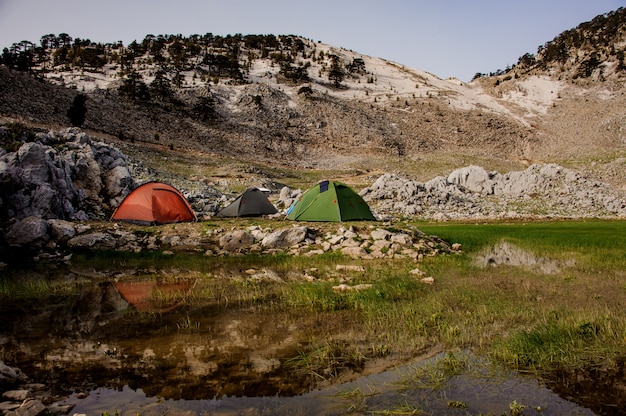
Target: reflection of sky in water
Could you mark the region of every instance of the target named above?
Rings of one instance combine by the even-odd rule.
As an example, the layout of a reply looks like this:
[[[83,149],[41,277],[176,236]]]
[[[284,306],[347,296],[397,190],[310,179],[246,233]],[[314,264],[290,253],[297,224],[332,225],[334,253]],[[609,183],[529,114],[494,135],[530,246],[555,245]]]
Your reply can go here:
[[[146,416],[202,414],[221,415],[248,414],[297,415],[342,415],[356,405],[364,412],[380,412],[397,408],[401,405],[411,409],[419,409],[430,414],[450,414],[449,402],[464,403],[467,407],[457,414],[509,414],[511,403],[515,402],[526,407],[524,414],[563,415],[595,415],[591,411],[559,397],[532,378],[509,374],[495,374],[486,368],[482,375],[479,369],[473,368],[471,374],[463,374],[451,377],[441,388],[402,388],[418,363],[366,377],[362,377],[352,382],[293,397],[225,397],[202,400],[165,400],[155,397],[147,397],[141,389],[135,391],[126,386],[122,390],[100,389],[93,391],[85,399],[78,399],[73,395],[65,401],[76,405],[72,414],[101,414],[107,409],[111,415],[114,410],[119,410],[121,414],[139,414]],[[432,359],[423,363],[432,364]],[[363,395],[353,394],[358,391]]]

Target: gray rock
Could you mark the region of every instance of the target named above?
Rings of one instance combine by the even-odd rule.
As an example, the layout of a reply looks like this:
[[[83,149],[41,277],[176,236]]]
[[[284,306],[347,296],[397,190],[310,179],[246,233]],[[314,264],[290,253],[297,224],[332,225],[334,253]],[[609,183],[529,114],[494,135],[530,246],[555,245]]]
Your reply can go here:
[[[237,230],[232,232],[227,233],[220,237],[219,242],[220,247],[227,251],[237,251],[242,249],[249,248],[255,242],[254,237],[250,234],[243,230]]]
[[[342,247],[341,250],[342,253],[354,259],[368,259],[373,257],[363,248],[358,246],[354,247]]]
[[[370,233],[371,238],[374,240],[387,240],[391,238],[392,233],[384,229],[377,228]]]
[[[39,400],[35,399],[27,400],[22,403],[22,405],[15,410],[15,416],[38,416],[44,414],[47,410],[46,406]]]
[[[23,401],[27,399],[28,398],[32,397],[32,394],[30,390],[26,389],[21,389],[19,390],[12,390],[6,391],[2,393],[2,398],[7,399],[5,400],[19,401]]]
[[[47,221],[50,227],[50,232],[51,236],[54,240],[58,242],[64,243],[66,242],[77,234],[76,230],[72,222],[63,220],[51,219]]]
[[[116,207],[123,198],[135,185],[130,173],[125,156],[117,149],[102,143],[93,141],[79,129],[68,129],[62,132],[38,133],[37,138],[38,142],[29,142],[22,144],[16,152],[6,152],[0,155],[0,183],[3,188],[2,202],[0,206],[0,222],[13,218],[20,219],[30,216],[36,216],[48,219],[60,219],[83,220],[88,218],[101,219],[105,217],[105,211]]]
[[[105,188],[107,196],[112,199],[119,198],[123,199],[123,195],[127,194],[134,188],[134,182],[131,174],[127,166],[115,166],[114,168],[107,172],[104,181]]]
[[[405,233],[399,233],[391,236],[391,242],[394,243],[398,244],[401,246],[406,247],[412,245],[413,242],[411,236]]]
[[[0,379],[6,380],[12,382],[17,380],[18,379],[18,375],[17,371],[13,368],[7,365],[1,360],[0,361]]]
[[[30,216],[19,221],[10,226],[5,234],[5,240],[8,244],[18,246],[42,247],[49,239],[48,231],[49,227],[47,222],[43,219],[38,217]]]
[[[70,239],[67,243],[70,248],[87,249],[95,250],[114,249],[116,246],[116,239],[108,233],[97,232],[77,236]]]
[[[264,248],[286,248],[300,243],[305,241],[308,235],[309,231],[308,227],[304,226],[298,226],[300,227],[286,228],[275,231],[269,234],[263,239],[261,243]]]
[[[416,216],[443,221],[453,219],[487,218],[560,217],[577,218],[626,216],[626,193],[612,188],[608,185],[591,180],[580,173],[554,164],[535,164],[522,171],[517,171],[504,174],[489,172],[479,166],[470,166],[455,170],[446,177],[439,176],[423,184],[391,174],[384,174],[361,193],[380,216]]]
[[[454,171],[448,176],[447,181],[460,187],[462,187],[471,192],[490,194],[493,192],[493,185],[489,174],[482,167],[474,166],[468,166]]]

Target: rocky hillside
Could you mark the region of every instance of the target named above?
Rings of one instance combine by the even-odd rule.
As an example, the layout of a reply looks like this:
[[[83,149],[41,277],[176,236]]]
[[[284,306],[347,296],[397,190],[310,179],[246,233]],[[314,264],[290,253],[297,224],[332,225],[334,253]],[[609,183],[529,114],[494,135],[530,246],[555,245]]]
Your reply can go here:
[[[333,166],[346,160],[368,159],[372,154],[418,158],[421,153],[454,147],[471,150],[488,146],[499,156],[523,157],[525,142],[534,140],[526,125],[510,117],[502,106],[492,99],[456,82],[441,80],[430,74],[391,62],[295,37],[280,37],[271,51],[250,46],[247,37],[218,49],[215,39],[205,53],[195,54],[178,64],[174,55],[177,46],[190,49],[198,42],[176,38],[164,40],[164,63],[156,65],[152,46],[143,48],[127,67],[114,61],[95,68],[77,68],[74,62],[53,65],[62,48],[50,49],[50,62],[37,63],[34,70],[50,84],[42,92],[41,83],[24,74],[4,70],[1,78],[3,95],[2,115],[63,125],[68,123],[66,112],[76,94],[87,94],[86,117],[81,127],[124,139],[226,153],[247,159],[259,159],[301,167]],[[133,49],[117,47],[118,54],[128,53]],[[236,58],[234,65],[214,64]],[[146,45],[155,44],[156,40],[143,40]],[[41,91],[35,94],[27,93],[31,89]],[[88,50],[90,46],[74,48]]]
[[[424,182],[470,165],[480,166],[492,174],[524,170],[534,164],[556,164],[579,172],[585,178],[612,186],[617,191],[626,190],[626,99],[623,85],[626,12],[621,9],[580,25],[540,47],[536,55],[524,54],[513,68],[477,77],[470,84],[453,79],[442,80],[434,75],[396,63],[295,36],[257,35],[150,36],[129,45],[97,43],[64,35],[44,35],[39,45],[25,41],[3,52],[0,70],[0,121],[9,126],[17,124],[59,132],[74,123],[92,138],[118,146],[129,158],[136,180],[158,178],[190,187],[199,182],[230,192],[261,182],[278,191],[284,184],[296,186],[330,175],[363,188],[385,173],[395,173],[409,180]],[[9,151],[16,142],[3,143]]]

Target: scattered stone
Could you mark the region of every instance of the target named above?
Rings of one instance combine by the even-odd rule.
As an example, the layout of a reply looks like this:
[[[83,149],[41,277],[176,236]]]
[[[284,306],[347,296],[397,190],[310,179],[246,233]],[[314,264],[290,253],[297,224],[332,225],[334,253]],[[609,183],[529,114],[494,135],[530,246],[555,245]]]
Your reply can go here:
[[[69,221],[57,219],[51,219],[47,221],[50,227],[51,238],[58,242],[64,243],[66,242],[77,234],[76,228],[75,228],[73,223]]]
[[[409,273],[413,275],[420,276],[425,276],[425,274],[427,274],[418,268],[414,268],[416,269],[412,269]]]
[[[392,233],[384,229],[379,228],[374,230],[370,233],[372,239],[375,240],[387,240],[391,238]]]
[[[434,278],[432,277],[426,277],[419,280],[423,283],[428,284],[433,284],[434,282]]]
[[[400,233],[396,234],[391,235],[391,242],[394,243],[398,244],[402,246],[408,246],[412,245],[413,242],[411,236],[405,233]]]
[[[0,381],[6,381],[10,383],[12,383],[18,380],[18,372],[13,368],[7,365],[1,360],[0,361]]]
[[[9,401],[2,401],[4,402],[0,402],[0,414],[6,415],[20,407],[21,403]]]
[[[374,286],[371,284],[360,284],[353,286],[351,286],[346,283],[335,286],[332,287],[332,290],[340,292],[357,291],[359,291],[369,289]]]
[[[341,271],[348,271],[365,272],[365,268],[363,266],[357,265],[336,265],[336,270]]]
[[[66,415],[76,406],[73,404],[61,404],[57,402],[55,402],[48,405],[47,408],[48,413],[55,415]]]

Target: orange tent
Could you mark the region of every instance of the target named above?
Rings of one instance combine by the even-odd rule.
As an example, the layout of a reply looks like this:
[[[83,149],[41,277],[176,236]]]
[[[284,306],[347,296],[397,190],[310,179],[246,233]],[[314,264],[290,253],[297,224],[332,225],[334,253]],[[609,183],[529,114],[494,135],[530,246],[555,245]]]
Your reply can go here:
[[[178,190],[171,186],[163,183],[155,182],[149,182],[140,186],[128,194],[114,213],[110,220],[126,221],[141,224],[160,224],[178,222],[188,222],[197,220],[195,213],[188,202]]]

